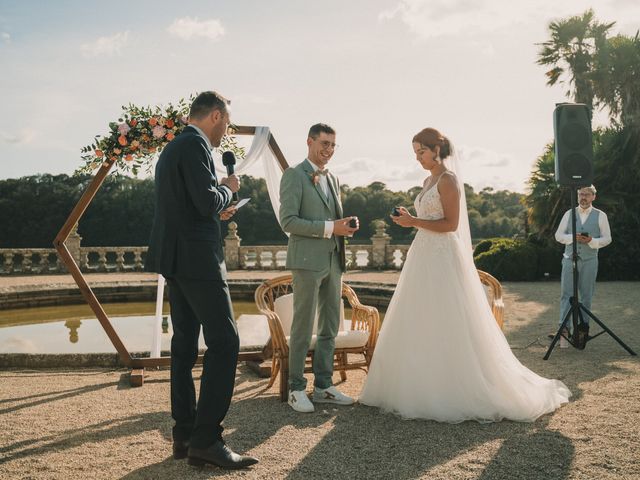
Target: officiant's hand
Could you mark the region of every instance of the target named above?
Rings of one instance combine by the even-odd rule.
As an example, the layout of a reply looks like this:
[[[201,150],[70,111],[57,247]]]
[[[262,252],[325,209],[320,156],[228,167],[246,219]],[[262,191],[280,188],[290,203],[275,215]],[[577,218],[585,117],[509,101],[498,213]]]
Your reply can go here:
[[[409,212],[406,208],[402,207],[398,207],[398,211],[401,215],[390,215],[390,217],[394,223],[403,227],[413,227],[413,223],[415,219]]]
[[[232,206],[220,212],[220,219],[224,221],[228,220],[234,216],[238,209]]]
[[[578,243],[587,244],[592,240],[592,237],[588,235],[581,234],[577,234],[576,237]]]
[[[359,228],[359,220],[355,217],[346,217],[348,218],[339,219],[334,221],[334,227],[333,231],[334,235],[341,236],[345,236],[349,237],[353,235]],[[356,219],[356,227],[350,227],[350,223],[352,219]]]
[[[234,174],[227,177],[225,177],[220,180],[220,184],[227,186],[234,193],[238,191],[240,187],[240,179]]]

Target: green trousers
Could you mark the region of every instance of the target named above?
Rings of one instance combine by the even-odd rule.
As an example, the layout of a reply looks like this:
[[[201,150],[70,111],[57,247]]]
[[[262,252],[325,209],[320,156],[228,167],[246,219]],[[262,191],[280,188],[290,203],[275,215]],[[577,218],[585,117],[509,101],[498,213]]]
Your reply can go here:
[[[318,311],[317,338],[313,358],[314,387],[326,389],[332,385],[335,339],[339,330],[342,274],[338,251],[330,253],[330,258],[325,269],[318,271],[292,269],[294,311],[289,344],[289,387],[291,391],[305,390],[307,381],[304,375],[305,360],[308,352],[312,336],[315,317]]]

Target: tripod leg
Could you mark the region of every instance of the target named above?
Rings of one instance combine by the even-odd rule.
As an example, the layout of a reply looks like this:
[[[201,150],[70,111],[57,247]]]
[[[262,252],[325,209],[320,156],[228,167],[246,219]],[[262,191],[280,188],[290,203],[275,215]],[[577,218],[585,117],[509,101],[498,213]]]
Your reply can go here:
[[[581,311],[583,311],[593,320],[605,331],[615,340],[629,353],[634,356],[638,355],[620,339],[601,321],[590,311],[587,308],[580,304]]]
[[[586,322],[581,309],[579,307],[577,311],[578,313],[579,321],[577,326],[574,331],[573,336],[574,346],[580,350],[584,350],[584,349],[589,338],[588,331],[589,333],[589,324]]]
[[[569,308],[569,309],[566,313],[562,322],[547,351],[543,359],[546,360],[548,359],[553,349],[561,336],[563,331],[566,327],[568,321],[573,311],[573,308]]]

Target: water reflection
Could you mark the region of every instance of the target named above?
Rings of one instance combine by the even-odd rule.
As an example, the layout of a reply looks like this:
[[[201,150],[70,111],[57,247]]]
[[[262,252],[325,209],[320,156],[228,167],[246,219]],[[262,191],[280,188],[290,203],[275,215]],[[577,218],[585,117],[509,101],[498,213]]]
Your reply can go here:
[[[116,351],[102,326],[87,305],[72,305],[68,306],[46,307],[0,311],[0,353],[58,354],[63,353],[115,353]],[[113,327],[129,352],[150,352],[155,322],[154,307],[151,303],[133,303],[109,304],[103,305]],[[264,345],[269,337],[268,325],[265,318],[259,315],[254,302],[233,301],[235,319],[244,318],[237,323],[242,347]],[[168,303],[164,304],[163,312],[161,342],[161,351],[169,351],[172,332]],[[345,307],[345,318],[351,318],[351,310]],[[201,335],[199,344],[202,349],[205,345]],[[384,313],[380,312],[383,319]]]
[[[6,310],[0,312],[0,353],[110,353],[116,351],[99,321],[93,317],[93,313],[87,305],[72,305],[67,306]],[[130,352],[149,351],[155,322],[153,305],[149,303],[133,303],[128,303],[103,305],[116,332]],[[169,305],[165,303],[163,310],[161,350],[169,350],[172,331],[169,314]],[[233,308],[237,318],[244,314],[258,314],[254,302],[240,302],[236,301]],[[200,346],[204,347],[202,337]]]
[[[65,325],[69,330],[69,341],[72,343],[77,343],[79,338],[78,330],[81,324],[81,320],[75,319],[65,321]]]

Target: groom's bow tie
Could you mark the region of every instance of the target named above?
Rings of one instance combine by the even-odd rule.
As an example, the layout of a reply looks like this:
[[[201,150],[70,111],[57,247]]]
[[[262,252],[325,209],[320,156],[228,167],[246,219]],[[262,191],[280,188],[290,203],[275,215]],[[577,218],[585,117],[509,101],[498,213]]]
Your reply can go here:
[[[320,175],[326,176],[328,173],[329,172],[328,169],[324,169],[322,170],[318,169],[317,171],[316,169],[316,173]]]

